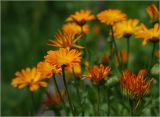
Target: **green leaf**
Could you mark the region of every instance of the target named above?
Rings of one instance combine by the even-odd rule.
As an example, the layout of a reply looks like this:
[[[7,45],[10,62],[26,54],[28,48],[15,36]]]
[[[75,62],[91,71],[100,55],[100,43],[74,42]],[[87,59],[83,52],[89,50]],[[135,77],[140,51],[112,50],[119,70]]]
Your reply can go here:
[[[160,63],[159,65],[158,63],[154,65],[151,69],[151,74],[156,75],[160,74]]]
[[[104,80],[106,80],[105,86],[111,86],[117,83],[118,81],[119,83],[119,78],[117,76],[114,76],[110,77]]]

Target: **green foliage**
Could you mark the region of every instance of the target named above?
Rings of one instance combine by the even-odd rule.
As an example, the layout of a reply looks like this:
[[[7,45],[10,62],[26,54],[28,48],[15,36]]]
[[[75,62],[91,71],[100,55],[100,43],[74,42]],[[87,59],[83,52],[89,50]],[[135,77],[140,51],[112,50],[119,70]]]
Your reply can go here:
[[[151,73],[154,75],[159,75],[160,73],[160,64],[158,63],[154,65],[151,69]]]

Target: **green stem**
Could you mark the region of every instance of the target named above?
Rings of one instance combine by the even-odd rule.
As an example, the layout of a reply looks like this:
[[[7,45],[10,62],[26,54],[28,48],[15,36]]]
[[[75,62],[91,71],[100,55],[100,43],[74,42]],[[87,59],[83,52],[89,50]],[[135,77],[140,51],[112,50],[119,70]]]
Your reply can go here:
[[[130,39],[128,38],[126,38],[127,44],[127,54],[128,58],[127,61],[127,70],[129,67],[129,58],[130,54],[129,56],[130,52]]]
[[[109,94],[110,96],[109,88],[106,90],[108,90],[107,95],[107,99],[108,107],[108,111],[107,116],[111,115],[110,114],[110,101],[109,97],[110,99]]]
[[[115,47],[116,55],[118,62],[119,67],[118,67],[115,65],[117,71],[121,74],[122,74],[121,68],[121,64],[118,56],[118,51],[117,46],[115,40],[113,29],[112,25],[111,28],[112,37],[111,46],[111,60],[115,59],[113,57],[114,50],[113,52],[113,44]]]
[[[31,92],[31,96],[32,104],[32,115],[34,115],[35,111],[35,105],[34,96],[33,92]]]
[[[99,116],[100,112],[99,114],[100,108],[100,86],[98,84],[97,89],[97,116]]]
[[[81,103],[81,97],[79,89],[80,84],[79,86],[79,80],[76,76],[74,69],[72,68],[73,73],[74,77],[76,90],[78,98],[79,104],[81,106],[82,112],[82,117],[84,115],[83,106]]]
[[[68,98],[70,107],[73,115],[74,115],[74,110],[70,97],[68,90],[68,89],[65,77],[65,69],[64,71],[65,65],[63,65],[61,66],[62,70],[63,78],[64,85],[66,89],[66,91]]]
[[[77,77],[76,76],[74,69],[72,68],[73,73],[74,77],[75,85],[78,97],[79,102],[80,101],[80,97],[79,86],[79,82]]]
[[[154,57],[154,53],[156,45],[156,43],[153,43],[153,46],[151,56],[150,62],[148,67],[149,73],[150,71],[150,70],[152,66],[152,62]]]
[[[80,99],[80,92],[78,87],[79,85],[77,78],[76,81],[76,89],[79,101],[81,102]]]
[[[118,62],[119,66],[120,65],[120,61],[118,55],[118,50],[115,40],[113,29],[112,25],[111,27],[112,35],[112,42],[115,47],[116,54]],[[113,48],[113,47],[112,46],[112,48]]]
[[[53,78],[56,89],[58,92],[60,98],[64,105],[65,105],[65,103],[63,99],[60,91],[58,87],[58,85],[54,74],[53,77]]]
[[[130,108],[131,116],[134,116],[135,114],[133,110],[134,106],[134,100],[129,99]]]

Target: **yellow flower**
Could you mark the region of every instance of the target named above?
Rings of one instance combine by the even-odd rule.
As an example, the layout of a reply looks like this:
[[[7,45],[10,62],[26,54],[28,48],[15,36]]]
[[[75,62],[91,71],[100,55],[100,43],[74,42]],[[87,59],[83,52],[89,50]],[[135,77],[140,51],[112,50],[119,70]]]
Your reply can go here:
[[[82,10],[84,9],[81,10],[77,12],[74,12],[76,13],[71,15],[65,20],[68,21],[73,21],[79,25],[82,26],[85,24],[86,24],[86,22],[94,19],[95,17],[92,13],[91,15],[91,11],[87,10]]]
[[[156,23],[153,28],[147,29],[145,25],[143,24],[139,26],[141,27],[138,28],[136,33],[135,34],[137,38],[143,38],[144,39],[142,44],[145,45],[146,45],[148,41],[155,43],[159,41],[160,39],[160,24]]]
[[[126,37],[130,37],[131,35],[135,34],[139,21],[136,19],[130,19],[128,20],[116,23],[117,24],[113,25],[113,29],[114,35],[116,38]]]
[[[131,74],[129,74],[131,73],[127,70],[123,72],[123,75],[120,82],[121,84],[122,91],[129,96],[133,96],[139,98],[145,95],[148,91],[153,80],[154,79],[149,80],[146,84],[145,82],[145,78],[144,78],[147,72],[144,70],[140,70],[138,74],[139,75],[133,74],[135,73]]]
[[[76,34],[74,35],[82,33],[87,34],[89,32],[89,28],[88,25],[83,25],[81,30],[81,26],[80,26],[75,23],[68,23],[63,26],[63,31],[70,34]]]
[[[63,48],[68,48],[69,49],[73,47],[82,49],[83,47],[79,45],[76,44],[76,42],[82,37],[80,36],[79,36],[75,38],[75,35],[73,34],[71,34],[59,31],[60,32],[56,33],[55,38],[57,40],[49,40],[51,43],[47,45]]]
[[[104,79],[105,77],[109,75],[111,68],[109,66],[105,67],[101,64],[100,66],[94,65],[96,66],[94,66],[90,69],[89,69],[87,74],[82,76],[84,77],[82,78],[90,78],[94,81],[100,81]]]
[[[76,63],[80,63],[81,61],[81,53],[75,49],[67,50],[69,49],[64,48],[60,48],[60,49],[56,51],[51,51],[53,50],[48,51],[48,55],[44,57],[46,61],[53,65],[58,65],[56,66],[61,67],[63,65],[69,66],[74,64]]]
[[[61,69],[55,66],[56,65],[51,65],[51,64],[45,61],[41,62],[40,61],[37,65],[37,69],[40,73],[41,71],[42,76],[47,78],[51,78],[53,74],[60,74],[61,73]]]
[[[112,25],[117,22],[125,20],[127,17],[127,15],[121,11],[116,9],[109,9],[107,10],[101,11],[101,12],[97,14],[97,18],[103,23],[107,24],[108,25]]]
[[[29,69],[31,68],[22,69],[22,71],[20,72],[16,72],[15,75],[16,77],[12,80],[11,84],[15,87],[19,87],[17,88],[21,89],[27,86],[31,91],[36,91],[40,86],[45,87],[49,86],[48,85],[46,82],[42,81],[44,79],[41,74],[42,73],[38,72],[37,68],[33,67],[35,68]]]
[[[149,5],[146,9],[147,11],[147,12],[151,19],[152,20],[158,20],[158,19],[160,15],[160,13],[157,8],[154,4]]]
[[[47,99],[46,99],[42,102],[48,107],[55,105],[58,105],[62,103],[62,101],[57,90],[56,89],[53,96],[48,92],[46,92]],[[61,92],[61,96],[64,97],[65,93],[63,89]]]

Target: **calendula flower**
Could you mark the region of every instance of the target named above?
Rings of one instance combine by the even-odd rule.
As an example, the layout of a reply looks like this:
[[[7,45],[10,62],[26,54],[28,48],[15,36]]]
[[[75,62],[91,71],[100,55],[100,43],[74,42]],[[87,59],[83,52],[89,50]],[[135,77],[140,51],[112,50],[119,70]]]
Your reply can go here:
[[[99,19],[101,23],[104,23],[108,25],[112,25],[117,22],[125,20],[127,17],[127,15],[121,11],[117,9],[110,9],[102,11],[101,12],[97,14],[97,18]]]
[[[153,80],[154,79],[149,80],[146,84],[145,79],[146,78],[144,78],[147,72],[145,71],[147,70],[140,70],[138,74],[139,75],[137,75],[133,73],[132,74],[127,70],[123,72],[123,75],[120,82],[121,84],[122,91],[129,96],[133,96],[134,97],[139,98],[145,95],[148,91]]]
[[[109,75],[111,68],[109,66],[105,67],[101,64],[100,66],[94,65],[96,66],[94,66],[90,69],[89,69],[87,74],[85,75],[83,75],[83,79],[86,78],[90,78],[94,81],[101,81],[102,80]]]
[[[54,105],[58,105],[62,103],[62,101],[57,90],[55,90],[54,93],[53,97],[48,91],[46,93],[47,99],[46,99],[42,102],[48,107],[50,107]],[[63,89],[61,92],[61,95],[63,98],[65,93]]]
[[[55,38],[55,40],[50,40],[48,41],[52,43],[48,44],[48,45],[61,48],[68,48],[69,49],[75,47],[73,48],[78,48],[82,49],[83,47],[79,45],[76,44],[76,42],[82,37],[80,36],[79,36],[75,38],[75,35],[73,34],[63,32],[59,31],[60,32],[56,33]]]
[[[46,61],[53,65],[58,65],[56,66],[61,67],[63,65],[68,66],[72,65],[76,63],[80,63],[81,61],[81,53],[75,49],[67,50],[69,49],[63,48],[58,49],[60,50],[54,51],[51,50],[47,52],[48,54],[48,55],[44,57]]]
[[[61,73],[61,69],[56,66],[57,65],[52,65],[49,63],[45,61],[41,62],[40,61],[37,65],[37,68],[40,73],[41,71],[42,76],[47,78],[51,78],[53,75],[54,74],[60,74]]]
[[[127,37],[127,38],[130,37],[130,36],[135,34],[139,21],[136,19],[131,19],[127,20],[124,21],[120,22],[119,22],[114,25],[113,26],[113,31],[114,35],[116,38]]]
[[[123,63],[126,63],[128,59],[128,56],[126,51],[124,50],[120,50],[122,51],[118,51],[118,55],[119,59],[121,59]],[[116,63],[118,63],[117,56],[115,54],[114,56]]]
[[[86,34],[89,32],[89,26],[87,25],[83,25],[82,27],[78,25],[75,23],[68,23],[63,26],[63,31],[69,34],[73,34],[74,35],[83,33]]]
[[[152,21],[153,20],[158,20],[158,19],[160,15],[160,13],[155,5],[156,4],[153,4],[149,5],[146,9],[146,10]]]
[[[33,68],[29,69],[31,68],[22,69],[22,71],[20,72],[16,72],[15,75],[16,77],[12,80],[11,84],[15,87],[19,87],[17,88],[21,89],[27,86],[31,91],[36,91],[40,86],[45,87],[49,86],[48,85],[47,83],[43,81],[44,79],[44,78],[41,73],[36,69],[38,68],[33,67],[35,68]]]
[[[137,30],[135,34],[137,38],[141,38],[144,39],[142,44],[145,45],[146,45],[148,41],[155,43],[159,41],[160,39],[160,24],[156,23],[153,28],[147,29],[145,25],[143,24],[141,24],[139,28]]]
[[[70,15],[67,19],[66,21],[73,21],[79,25],[82,26],[87,23],[87,21],[93,20],[95,17],[92,13],[91,15],[91,11],[87,10],[83,10],[82,8],[82,10],[75,12],[75,14]]]

